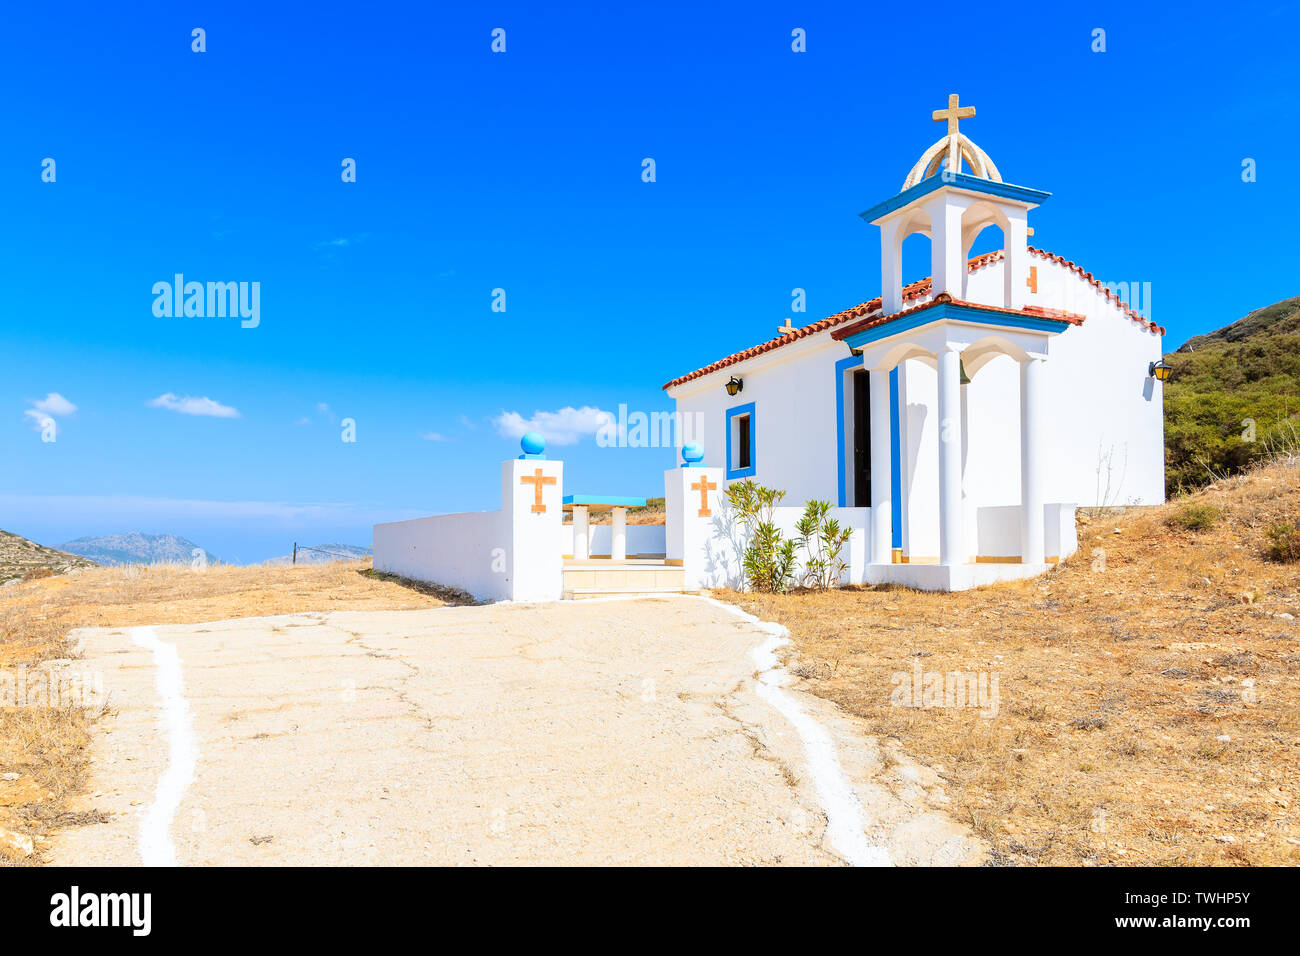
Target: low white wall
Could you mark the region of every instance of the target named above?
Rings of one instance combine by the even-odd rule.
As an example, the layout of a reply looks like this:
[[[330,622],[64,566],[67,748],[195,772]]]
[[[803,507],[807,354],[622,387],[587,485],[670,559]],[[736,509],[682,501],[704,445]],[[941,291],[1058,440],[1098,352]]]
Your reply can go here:
[[[1021,553],[1021,509],[1019,504],[976,508],[977,536],[971,553],[985,557],[1019,557]],[[1049,503],[1044,505],[1044,554],[1063,559],[1077,551],[1077,535],[1075,527],[1075,505],[1071,503]]]
[[[706,560],[700,578],[706,587],[729,587],[744,590],[743,555],[748,539],[744,529],[736,520],[734,512],[723,501],[707,522]],[[870,532],[870,508],[833,508],[828,516],[851,529],[850,539],[840,552],[840,558],[848,564],[840,578],[839,584],[863,584],[866,580]],[[774,510],[774,519],[784,538],[791,539],[796,536],[795,526],[803,514],[803,507],[780,507]],[[806,568],[807,549],[801,546],[796,553],[795,582],[799,582]]]
[[[665,525],[628,525],[626,527],[626,552],[629,557],[636,555],[662,556],[666,554]],[[589,556],[607,556],[611,555],[612,525],[589,525]],[[560,541],[563,555],[573,555],[573,525],[567,524],[562,526]]]
[[[502,461],[500,471],[502,509],[497,511],[453,514],[376,525],[374,529],[374,566],[377,570],[464,590],[480,600],[557,601],[562,594],[562,564],[559,532],[562,526],[563,462],[534,457]]]
[[[501,551],[507,539],[501,511],[441,515],[374,526],[374,566],[376,570],[465,590],[480,600],[500,600],[509,598],[509,583],[499,554],[494,562],[493,549]]]
[[[1074,503],[1054,503],[1045,505],[1045,532],[1044,536],[1045,554],[1058,556],[1059,560],[1063,560],[1076,552],[1078,548],[1076,514],[1077,508]]]

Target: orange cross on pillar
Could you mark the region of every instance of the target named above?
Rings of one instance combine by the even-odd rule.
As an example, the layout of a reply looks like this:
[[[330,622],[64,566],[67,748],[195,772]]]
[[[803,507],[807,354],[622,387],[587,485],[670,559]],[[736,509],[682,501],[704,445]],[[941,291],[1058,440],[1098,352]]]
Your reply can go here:
[[[543,501],[543,486],[556,484],[557,479],[553,476],[544,476],[542,469],[537,468],[532,476],[528,475],[521,476],[521,483],[533,483],[535,491],[535,501],[531,508],[531,513],[546,513],[546,507]]]
[[[711,516],[711,511],[708,507],[707,502],[707,495],[710,490],[717,490],[717,483],[710,482],[707,476],[702,476],[699,481],[690,485],[691,490],[698,490],[701,495],[700,507],[698,513],[698,517],[707,517]]]

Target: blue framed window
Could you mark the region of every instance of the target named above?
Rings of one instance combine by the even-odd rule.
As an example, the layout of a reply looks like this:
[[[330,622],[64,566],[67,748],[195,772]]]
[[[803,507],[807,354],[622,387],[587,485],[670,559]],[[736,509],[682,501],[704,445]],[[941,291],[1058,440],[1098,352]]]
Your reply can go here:
[[[726,479],[731,480],[753,476],[756,472],[756,425],[755,404],[750,402],[726,410],[725,432],[726,436]]]

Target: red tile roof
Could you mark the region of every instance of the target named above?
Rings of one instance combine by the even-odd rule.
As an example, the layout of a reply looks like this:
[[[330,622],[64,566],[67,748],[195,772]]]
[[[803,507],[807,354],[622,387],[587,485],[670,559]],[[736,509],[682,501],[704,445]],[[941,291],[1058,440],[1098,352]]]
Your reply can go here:
[[[882,297],[876,297],[852,308],[802,327],[726,357],[665,384],[662,389],[668,389],[824,331],[869,317],[882,308]],[[1163,336],[1165,329],[1141,317],[1089,273],[1070,260],[1031,246],[1027,249],[1032,255],[1064,266],[1079,275],[1103,293],[1108,302],[1113,300],[1124,313],[1148,330]],[[903,303],[931,295],[931,278],[927,277],[903,287]],[[1001,249],[968,260],[968,272],[973,273],[1000,260],[1003,254]],[[1024,311],[1030,314],[1066,319],[1074,324],[1082,323],[1083,316],[1028,306]],[[888,316],[876,316],[868,323],[856,322],[854,329],[874,325],[917,310],[914,306]],[[953,299],[957,303],[998,311],[1008,310]]]
[[[941,293],[931,300],[890,315],[872,316],[846,326],[835,329],[831,334],[832,338],[839,341],[849,336],[893,321],[904,316],[915,314],[941,304],[950,303],[963,306],[985,312],[1055,319],[1074,325],[1081,325],[1085,317],[1079,314],[1066,312],[1061,310],[1032,306],[1027,306],[1021,309],[1011,309],[958,299],[947,293]]]

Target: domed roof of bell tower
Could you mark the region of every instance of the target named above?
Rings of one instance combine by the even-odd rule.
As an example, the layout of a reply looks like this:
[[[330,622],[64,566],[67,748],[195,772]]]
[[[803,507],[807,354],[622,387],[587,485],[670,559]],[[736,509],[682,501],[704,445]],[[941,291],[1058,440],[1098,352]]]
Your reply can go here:
[[[957,173],[961,171],[960,164],[963,158],[970,168],[972,176],[1002,183],[1002,177],[996,166],[984,151],[958,129],[959,119],[972,117],[976,114],[973,106],[959,106],[959,94],[950,94],[948,109],[934,111],[932,117],[935,122],[947,121],[947,134],[927,149],[910,171],[903,184],[904,190],[945,169]]]

